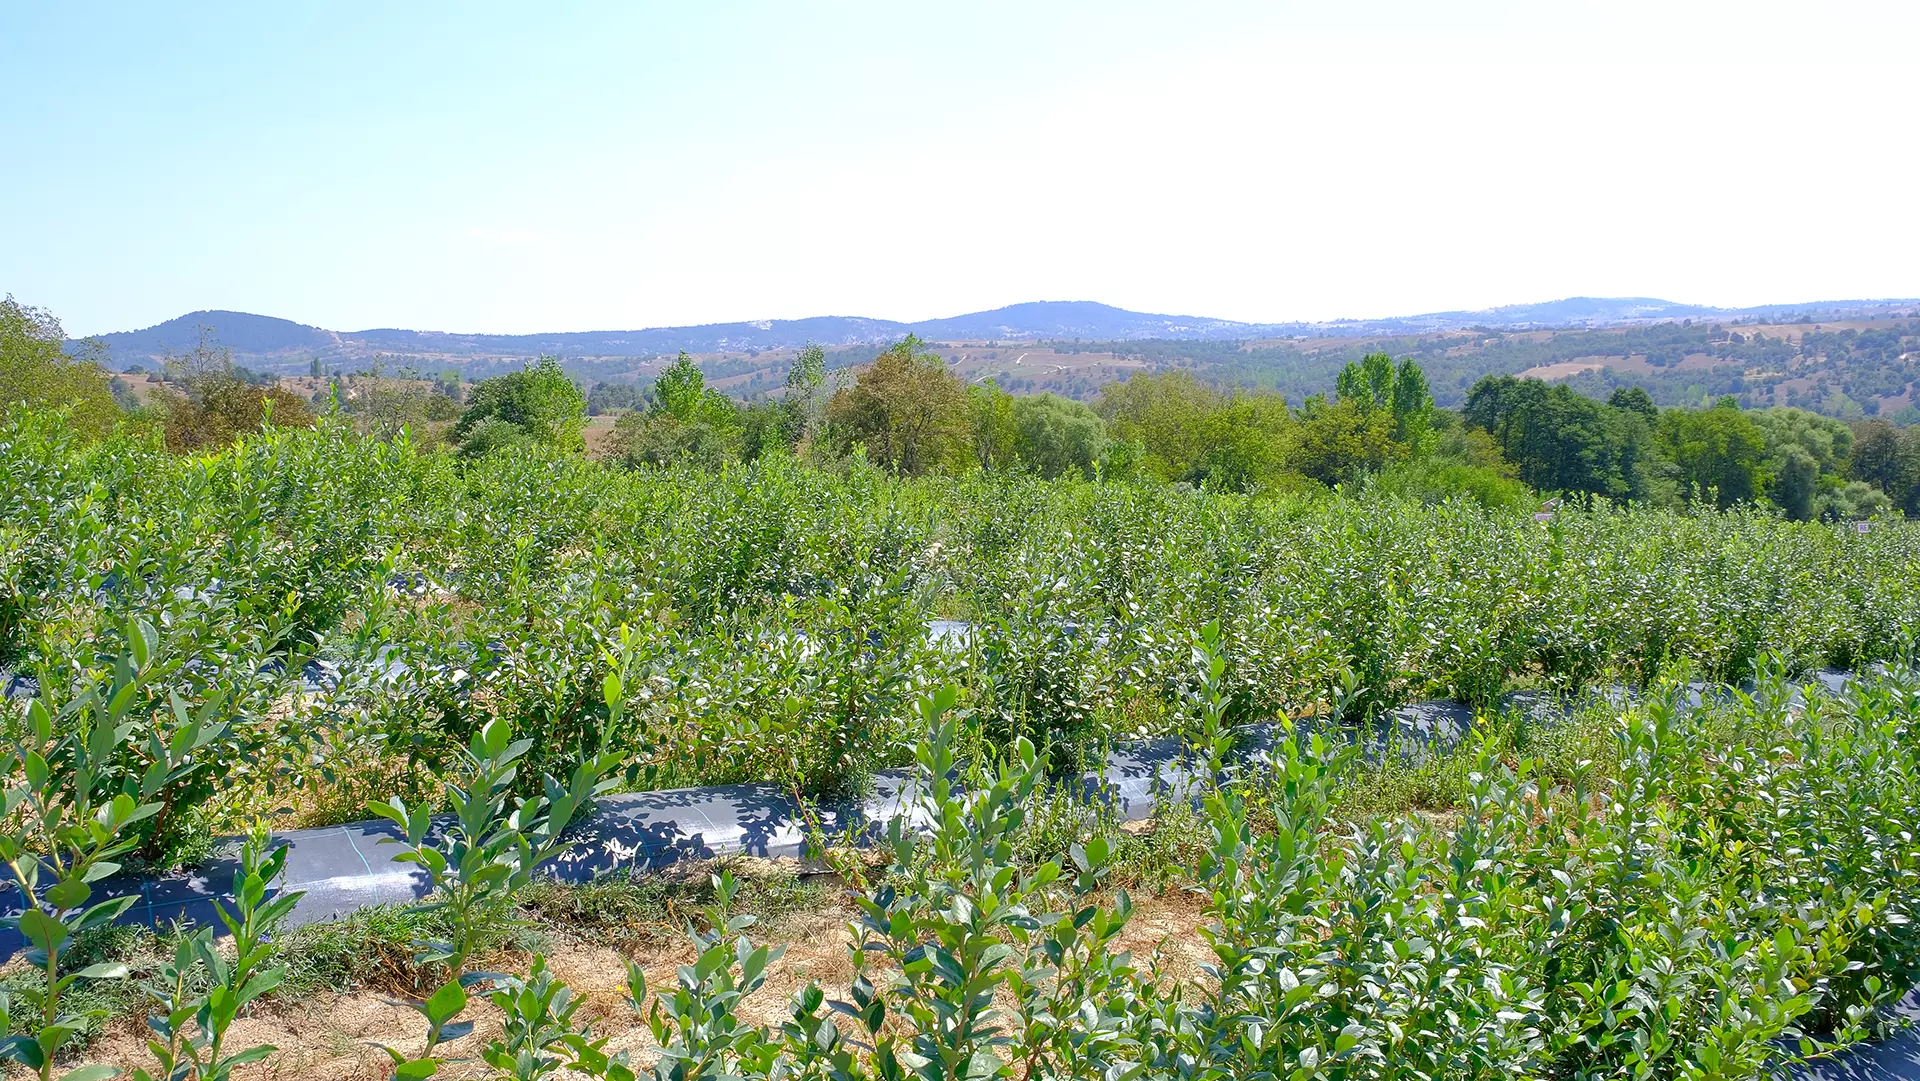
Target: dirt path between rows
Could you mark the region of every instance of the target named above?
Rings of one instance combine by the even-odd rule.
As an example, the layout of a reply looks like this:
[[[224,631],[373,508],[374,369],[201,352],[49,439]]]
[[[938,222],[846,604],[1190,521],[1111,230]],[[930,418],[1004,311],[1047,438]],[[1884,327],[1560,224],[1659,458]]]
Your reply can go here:
[[[322,992],[292,1001],[279,997],[261,1004],[231,1029],[226,1046],[234,1049],[264,1043],[278,1048],[266,1061],[236,1071],[243,1081],[290,1079],[328,1081],[390,1077],[391,1061],[378,1044],[411,1054],[421,1050],[426,1030],[424,1019],[394,997],[371,991],[344,993]],[[783,955],[769,967],[765,985],[744,1003],[739,1016],[751,1023],[776,1027],[789,1017],[792,997],[810,981],[820,984],[830,999],[846,997],[853,972],[847,947],[852,907],[838,900],[818,910],[786,916],[754,941],[786,947]],[[580,1017],[593,1019],[595,1035],[613,1035],[609,1050],[627,1050],[636,1065],[653,1060],[653,1037],[626,1002],[625,956],[611,947],[563,941],[546,954],[550,969],[584,1001]],[[1173,889],[1163,896],[1136,898],[1136,910],[1120,943],[1143,969],[1156,962],[1168,980],[1193,980],[1209,955],[1195,931],[1202,915],[1198,899]],[[442,1054],[454,1059],[437,1078],[493,1077],[493,1071],[478,1059],[480,1049],[501,1031],[498,1011],[479,1000],[463,1016],[477,1023],[472,1034],[442,1046]],[[84,1062],[153,1069],[145,1026],[125,1020],[94,1041]],[[683,937],[676,942],[630,954],[646,970],[651,988],[672,988],[677,966],[694,961],[693,945]],[[484,960],[479,967],[496,971],[525,971],[526,956],[499,956]]]

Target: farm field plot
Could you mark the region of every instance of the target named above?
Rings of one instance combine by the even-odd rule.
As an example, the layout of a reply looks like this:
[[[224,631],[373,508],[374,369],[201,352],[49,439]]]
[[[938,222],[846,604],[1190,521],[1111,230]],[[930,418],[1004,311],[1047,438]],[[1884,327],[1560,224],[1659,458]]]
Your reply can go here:
[[[42,951],[8,969],[8,1029],[66,1063],[94,1053],[133,1066],[127,1001],[96,988],[123,961],[161,998],[166,1055],[237,1053],[192,1042],[248,1013],[235,1042],[288,1023],[297,986],[355,998],[376,985],[420,998],[418,1014],[392,1006],[396,1060],[333,1055],[423,1078],[432,1059],[478,1053],[491,1068],[750,1076],[897,1076],[932,1069],[1095,1077],[1184,1075],[1195,1062],[1223,1076],[1573,1075],[1747,1076],[1860,1039],[1914,978],[1920,704],[1906,668],[1920,623],[1920,531],[1902,522],[1796,523],[1758,512],[1566,508],[1549,516],[1366,495],[1250,495],[1008,475],[896,478],[857,459],[832,472],[773,457],[725,470],[619,470],[594,461],[522,451],[463,462],[321,425],[260,433],[221,451],[180,458],[131,433],[79,445],[56,416],[14,412],[0,433],[0,644],[16,842],[0,854],[38,879],[19,930]],[[885,836],[872,864],[822,837],[835,884],[808,895],[795,959],[841,922],[868,967],[835,971],[820,994],[754,944],[727,877],[635,919],[696,936],[648,954],[588,909],[655,885],[543,885],[535,874],[597,794],[756,780],[806,802],[847,797],[899,767],[926,779],[915,830]],[[364,820],[374,808],[391,817],[442,907],[275,934],[277,862],[263,830]],[[196,864],[219,835],[250,832],[233,943],[109,931],[88,880]],[[1141,831],[1127,830],[1069,783],[1122,743],[1175,738],[1210,769]],[[1482,713],[1479,735],[1440,758],[1366,760],[1338,737],[1405,703],[1437,697]],[[1572,695],[1620,681],[1649,689],[1637,706],[1598,700],[1564,724],[1539,726],[1497,708],[1513,690]],[[1843,695],[1790,699],[1785,680],[1825,666],[1869,673],[1892,666]],[[72,986],[78,1021],[59,1023],[33,964],[95,976]],[[1299,727],[1261,758],[1234,753],[1233,731],[1248,723]],[[1749,695],[1695,709],[1677,689],[1688,679],[1747,683]],[[1156,970],[1142,928],[1163,926],[1184,953]],[[249,1009],[192,1020],[223,980]],[[552,982],[563,968],[589,1005],[571,1013]],[[790,1002],[738,1005],[768,975]],[[659,1006],[640,1029],[621,993]],[[240,1067],[305,1070],[305,1054]]]

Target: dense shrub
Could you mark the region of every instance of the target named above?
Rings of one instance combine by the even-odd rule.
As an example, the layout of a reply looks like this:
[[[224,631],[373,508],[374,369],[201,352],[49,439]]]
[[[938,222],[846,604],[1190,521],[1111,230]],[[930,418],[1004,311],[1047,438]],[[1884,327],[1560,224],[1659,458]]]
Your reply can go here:
[[[1281,496],[1000,474],[906,478],[857,460],[833,474],[780,455],[723,470],[623,468],[531,449],[463,461],[357,435],[342,421],[252,433],[228,449],[184,460],[132,436],[79,445],[57,421],[18,411],[0,429],[0,660],[58,696],[122,650],[130,616],[154,626],[179,665],[156,691],[196,707],[217,693],[247,754],[206,812],[206,829],[285,802],[352,808],[334,789],[364,781],[421,792],[490,719],[505,719],[536,740],[535,766],[556,772],[605,745],[643,760],[634,780],[779,780],[812,792],[843,791],[892,761],[909,699],[937,681],[962,685],[978,737],[997,747],[1025,736],[1057,772],[1079,769],[1116,738],[1188,726],[1195,627],[1220,625],[1235,719],[1339,713],[1353,719],[1436,694],[1489,704],[1512,688],[1646,681],[1675,664],[1738,681],[1768,652],[1796,670],[1906,656],[1920,623],[1920,529],[1889,520],[1866,531],[1745,511],[1563,508],[1543,523],[1528,508],[1389,492]],[[629,700],[615,725],[600,690],[616,674]],[[934,642],[925,626],[934,617],[968,621],[967,632]]]
[[[964,775],[951,687],[920,702],[918,832],[892,825],[892,868],[859,895],[850,934],[855,973],[845,1002],[808,983],[795,993],[784,1025],[755,1025],[743,1016],[779,950],[754,944],[730,875],[716,876],[714,902],[690,927],[695,958],[671,989],[653,990],[634,968],[627,994],[659,1046],[655,1077],[1440,1078],[1541,1077],[1755,1078],[1863,1039],[1920,970],[1920,939],[1913,922],[1920,853],[1904,826],[1920,808],[1920,686],[1903,674],[1797,708],[1776,672],[1749,698],[1689,709],[1677,684],[1612,718],[1603,757],[1557,776],[1486,743],[1461,752],[1466,771],[1448,819],[1380,817],[1345,825],[1333,815],[1340,787],[1353,783],[1355,756],[1318,736],[1292,738],[1203,793],[1204,849],[1192,874],[1204,902],[1198,931],[1211,956],[1198,979],[1177,982],[1120,948],[1134,904],[1112,881],[1119,848],[1098,830],[1052,857],[1033,842],[1056,827],[1040,756],[1025,738]],[[626,1081],[634,1069],[567,1006],[572,996],[538,957],[493,1000],[505,1030],[486,1058],[503,1071],[528,1061]],[[437,1066],[434,1042],[401,1069],[414,1076]]]

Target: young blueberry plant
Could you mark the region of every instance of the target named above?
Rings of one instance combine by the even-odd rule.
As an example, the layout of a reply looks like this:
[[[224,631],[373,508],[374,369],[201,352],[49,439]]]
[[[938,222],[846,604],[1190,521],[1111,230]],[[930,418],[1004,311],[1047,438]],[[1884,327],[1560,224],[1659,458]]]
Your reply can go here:
[[[1016,841],[1045,770],[1033,745],[1022,737],[971,792],[954,784],[959,726],[950,714],[957,692],[944,687],[918,703],[926,737],[915,750],[925,787],[912,815],[929,835],[923,839],[898,818],[888,828],[900,874],[860,900],[851,1001],[833,1003],[834,1010],[855,1018],[873,1041],[875,1066],[884,1078],[962,1079],[1004,1076],[1126,1076],[1131,1042],[1116,1010],[1134,976],[1128,960],[1107,950],[1126,925],[1132,906],[1122,890],[1108,909],[1078,900],[1098,887],[1112,854],[1103,838],[1071,849],[1078,874],[1068,877],[1057,862],[1023,870],[1015,861]],[[873,956],[886,961],[879,984],[868,970]],[[995,1002],[1005,992],[1017,1004],[1010,1010]]]
[[[130,627],[128,651],[117,658],[112,671],[56,710],[48,695],[30,702],[9,746],[0,750],[0,773],[11,779],[0,801],[0,859],[12,876],[21,912],[4,920],[26,940],[26,961],[45,975],[42,985],[16,991],[19,1003],[0,997],[0,1031],[26,1030],[0,1040],[0,1056],[52,1081],[57,1053],[88,1027],[85,1019],[62,1009],[62,996],[77,980],[116,979],[127,975],[126,965],[98,963],[71,973],[61,971],[62,955],[82,933],[110,924],[139,899],[136,893],[94,902],[95,884],[119,871],[118,859],[138,843],[132,827],[161,810],[155,795],[166,784],[200,765],[173,759],[170,745],[159,744],[159,757],[142,778],[120,775],[113,765],[142,725],[132,710],[156,658],[156,636],[149,626]],[[96,1081],[119,1072],[111,1067],[89,1066],[66,1072],[62,1081]]]
[[[268,937],[304,895],[301,891],[268,894],[272,885],[284,872],[288,848],[283,844],[262,857],[268,837],[259,829],[243,844],[230,907],[223,906],[218,914],[232,937],[232,957],[216,946],[214,928],[205,928],[183,938],[148,989],[164,1010],[148,1020],[155,1037],[147,1043],[160,1068],[157,1073],[135,1070],[137,1081],[228,1081],[236,1067],[262,1060],[276,1049],[270,1045],[257,1045],[229,1053],[224,1039],[242,1008],[281,984],[286,969],[267,965],[274,948]]]
[[[481,1056],[485,1062],[516,1081],[539,1081],[563,1068],[592,1077],[607,1078],[611,1081],[632,1081],[634,1074],[627,1065],[624,1051],[610,1056],[605,1050],[608,1037],[594,1037],[588,1024],[574,1022],[581,1003],[568,986],[553,976],[542,956],[535,955],[527,978],[507,978],[490,998],[503,1017],[502,1036],[488,1044]]]
[[[412,911],[446,913],[450,929],[448,940],[421,943],[420,964],[442,964],[450,977],[417,1007],[429,1021],[429,1038],[422,1056],[413,1060],[389,1049],[399,1078],[427,1077],[439,1067],[432,1054],[436,1045],[471,1028],[453,1020],[467,1006],[467,986],[496,977],[466,973],[466,966],[482,933],[507,921],[513,896],[531,882],[538,866],[569,848],[562,835],[594,798],[612,785],[617,757],[603,754],[579,763],[565,782],[547,775],[541,796],[519,798],[511,795],[520,759],[532,746],[531,739],[514,740],[509,723],[496,717],[475,734],[464,754],[467,775],[464,782],[447,786],[452,818],[436,835],[430,806],[424,802],[409,808],[397,797],[369,808],[399,825],[404,836],[382,840],[405,847],[397,860],[419,865],[432,884],[429,900]]]

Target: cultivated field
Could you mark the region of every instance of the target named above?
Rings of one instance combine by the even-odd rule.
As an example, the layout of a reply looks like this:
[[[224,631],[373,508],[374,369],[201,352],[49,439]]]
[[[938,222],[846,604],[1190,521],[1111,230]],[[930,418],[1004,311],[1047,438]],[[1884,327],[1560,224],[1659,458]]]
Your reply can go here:
[[[57,416],[14,412],[0,431],[0,659],[10,670],[8,823],[0,854],[39,886],[17,923],[32,952],[12,962],[6,1023],[53,1075],[88,1057],[201,1077],[222,1061],[241,1073],[598,1075],[1187,1077],[1752,1076],[1860,1039],[1920,969],[1911,905],[1920,892],[1920,684],[1905,672],[1920,624],[1920,528],[1797,523],[1754,512],[1564,509],[1551,517],[1347,495],[1255,496],[1002,475],[897,479],[855,459],[836,473],[775,456],[724,471],[617,469],[589,460],[518,451],[465,462],[355,435],[341,423],[261,433],[221,451],[180,458],[131,433],[81,446]],[[535,874],[596,793],[755,780],[822,801],[862,790],[888,767],[922,777],[917,813],[876,837],[823,837],[816,865],[722,867],[561,887]],[[319,826],[379,810],[432,881],[434,905],[280,933],[272,826]],[[225,944],[199,931],[117,932],[88,882],[202,860],[215,836],[254,830]],[[1183,740],[1200,783],[1170,796],[1145,830],[1123,830],[1077,780],[1113,746],[1148,735]],[[1429,753],[1358,739],[1395,705],[1437,696],[1480,712],[1475,736]],[[1843,696],[1792,694],[1788,679],[1827,666],[1866,677]],[[1745,682],[1751,693],[1697,707],[1690,680]],[[1547,717],[1504,708],[1523,689],[1568,703]],[[143,1012],[164,1020],[150,1049],[131,1036]],[[1278,729],[1262,754],[1237,732]],[[42,970],[86,976],[49,990]]]

